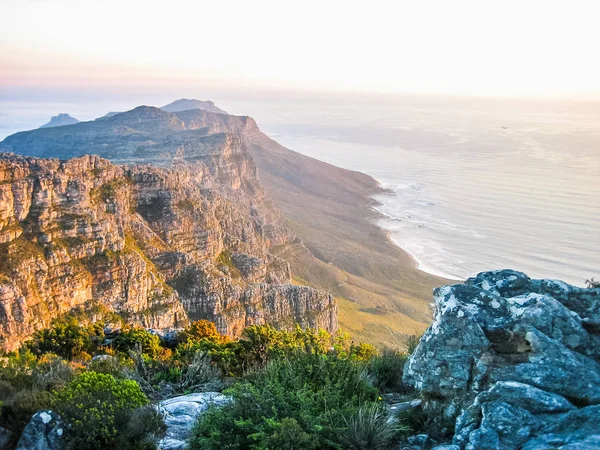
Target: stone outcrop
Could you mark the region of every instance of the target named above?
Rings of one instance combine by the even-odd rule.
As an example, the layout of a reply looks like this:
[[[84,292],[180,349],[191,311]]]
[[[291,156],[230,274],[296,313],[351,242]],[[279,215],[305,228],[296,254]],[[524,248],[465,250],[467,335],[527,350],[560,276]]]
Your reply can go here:
[[[199,416],[211,406],[223,406],[229,401],[228,397],[216,392],[208,392],[204,393],[196,393],[176,397],[160,402],[157,406],[158,411],[162,413],[166,427],[166,431],[164,436],[158,444],[158,450],[178,450],[186,448],[186,444],[191,434],[191,430],[197,422]]]
[[[17,445],[16,450],[61,450],[65,448],[66,444],[64,439],[65,429],[65,425],[59,415],[52,411],[48,410],[35,413],[23,431]]]
[[[522,273],[506,270],[482,273],[462,284],[442,287],[435,291],[436,312],[434,320],[404,368],[404,381],[423,392],[425,411],[436,420],[436,426],[454,432],[453,443],[463,449],[479,449],[598,448],[600,441],[600,332],[600,289],[586,289],[574,287],[560,281],[531,279]]]
[[[310,326],[324,326],[332,332],[337,326],[335,301],[329,295],[308,287],[290,286],[289,264],[269,253],[269,248],[290,236],[261,190],[251,159],[243,154],[243,149],[231,143],[165,168],[146,166],[118,166],[96,156],[86,156],[65,161],[21,157],[8,154],[0,155],[0,344],[5,349],[14,349],[36,330],[48,326],[52,319],[77,309],[84,309],[93,320],[103,312],[117,312],[129,320],[149,328],[165,330],[185,324],[189,318],[208,318],[216,322],[221,332],[237,336],[246,325],[268,323],[287,328],[293,321]]]

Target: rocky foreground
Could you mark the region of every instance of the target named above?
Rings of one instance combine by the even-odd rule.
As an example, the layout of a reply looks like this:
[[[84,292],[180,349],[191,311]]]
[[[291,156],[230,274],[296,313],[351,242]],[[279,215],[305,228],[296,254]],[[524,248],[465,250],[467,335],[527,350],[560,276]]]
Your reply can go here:
[[[434,322],[428,329],[404,368],[404,382],[421,391],[425,411],[442,433],[453,433],[452,448],[473,450],[510,449],[600,449],[600,305],[600,289],[582,289],[555,280],[534,280],[519,272],[505,270],[482,273],[462,284],[441,287],[435,291],[436,312]]]
[[[437,289],[434,294],[436,305],[435,319],[404,366],[402,391],[408,394],[410,400],[389,406],[387,422],[391,427],[398,416],[406,423],[423,422],[412,430],[423,429],[429,434],[418,434],[379,448],[395,448],[399,450],[543,450],[592,450],[600,447],[600,326],[600,289],[581,289],[555,280],[533,280],[519,272],[506,270],[482,273],[466,282]],[[234,405],[240,398],[216,392],[200,392],[161,400],[155,406],[163,415],[167,431],[155,441],[159,449],[176,450],[187,448],[193,427],[210,406]],[[45,410],[36,413],[21,435],[18,449],[49,450],[63,448],[65,423],[53,411]],[[365,436],[372,432],[368,419],[360,427]],[[218,430],[226,436],[235,430]],[[372,448],[362,445],[342,448]]]

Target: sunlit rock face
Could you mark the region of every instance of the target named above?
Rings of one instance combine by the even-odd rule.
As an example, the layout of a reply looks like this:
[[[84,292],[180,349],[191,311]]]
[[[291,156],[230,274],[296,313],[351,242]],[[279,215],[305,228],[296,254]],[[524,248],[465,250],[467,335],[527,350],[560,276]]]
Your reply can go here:
[[[15,349],[36,330],[48,326],[52,319],[77,309],[84,311],[92,321],[106,312],[117,312],[130,321],[151,328],[163,330],[182,326],[191,318],[208,318],[215,321],[222,332],[237,336],[246,325],[268,323],[281,327],[291,327],[293,323],[335,331],[337,324],[336,306],[332,296],[308,287],[290,286],[289,264],[269,253],[269,248],[292,238],[260,186],[252,160],[235,136],[224,135],[207,149],[196,148],[195,156],[176,161],[167,168],[144,165],[118,166],[96,156],[85,156],[64,161],[0,154],[0,345],[5,349]],[[141,110],[153,120],[154,110]]]
[[[582,445],[576,448],[596,448],[600,442],[600,335],[600,289],[584,289],[553,280],[534,280],[519,272],[505,270],[482,273],[462,284],[442,287],[434,292],[436,311],[434,320],[405,366],[404,381],[422,391],[425,399],[424,408],[434,417],[438,427],[454,434],[453,443],[467,449],[559,448],[564,445]]]

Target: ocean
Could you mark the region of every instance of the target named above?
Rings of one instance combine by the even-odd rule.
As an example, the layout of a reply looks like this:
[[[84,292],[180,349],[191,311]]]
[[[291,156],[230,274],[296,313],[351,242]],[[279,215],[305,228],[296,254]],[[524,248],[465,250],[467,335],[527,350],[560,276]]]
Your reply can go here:
[[[507,268],[523,271],[530,276],[559,279],[581,286],[590,278],[600,279],[600,103],[586,102],[520,101],[398,96],[394,98],[362,98],[358,101],[339,99],[328,103],[308,101],[285,105],[273,105],[263,119],[257,114],[260,127],[274,139],[291,149],[338,166],[367,173],[389,190],[389,195],[378,196],[379,210],[385,217],[378,224],[389,232],[394,242],[413,256],[422,270],[450,278],[463,279],[482,271]]]
[[[600,103],[539,101],[410,96],[281,96],[238,98],[229,94],[209,98],[230,113],[253,116],[263,131],[288,148],[338,166],[367,173],[388,189],[388,194],[376,196],[383,218],[378,224],[389,232],[394,242],[413,256],[422,270],[454,279],[463,279],[481,271],[506,268],[523,271],[531,276],[560,279],[579,286],[592,277],[600,278]],[[104,98],[97,102],[0,100],[0,139],[16,131],[34,128],[48,121],[50,116],[65,112],[84,120],[144,103],[160,105],[173,100],[134,103],[116,99]]]

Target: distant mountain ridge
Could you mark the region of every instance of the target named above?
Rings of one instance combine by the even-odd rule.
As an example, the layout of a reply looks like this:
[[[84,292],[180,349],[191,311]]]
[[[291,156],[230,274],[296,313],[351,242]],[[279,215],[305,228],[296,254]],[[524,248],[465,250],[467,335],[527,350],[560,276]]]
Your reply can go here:
[[[68,125],[72,125],[80,122],[79,120],[65,113],[62,113],[56,116],[53,116],[49,122],[39,127],[40,128],[47,128],[63,126]]]
[[[189,110],[198,109],[214,113],[221,114],[228,114],[227,112],[219,108],[211,101],[202,101],[194,99],[180,99],[171,103],[160,108],[161,109],[168,112],[177,112]]]

